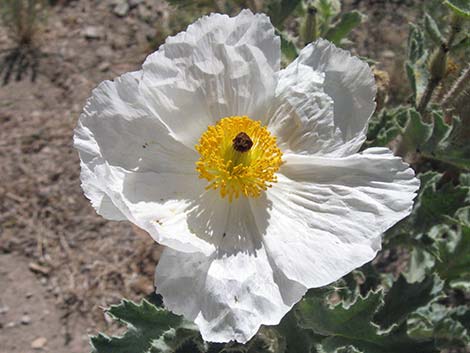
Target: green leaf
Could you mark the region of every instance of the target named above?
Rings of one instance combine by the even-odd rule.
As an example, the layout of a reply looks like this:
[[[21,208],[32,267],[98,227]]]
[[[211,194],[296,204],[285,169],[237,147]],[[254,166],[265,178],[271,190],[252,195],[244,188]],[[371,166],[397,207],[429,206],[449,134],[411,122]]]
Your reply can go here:
[[[418,101],[424,92],[428,81],[429,74],[429,70],[427,69],[428,53],[425,47],[424,34],[421,28],[413,24],[410,24],[410,29],[407,48],[408,54],[407,52],[408,59],[405,64],[406,73],[414,95],[414,100]]]
[[[316,333],[327,337],[320,344],[320,351],[328,353],[343,351],[349,347],[356,351],[367,353],[413,353],[418,352],[423,353],[436,352],[431,341],[415,341],[409,338],[403,325],[393,330],[386,332],[381,332],[378,326],[370,322],[383,302],[383,292],[369,292],[366,297],[358,297],[354,303],[346,307],[341,304],[332,307],[328,305],[322,296],[310,296],[301,301],[297,308],[300,326],[312,330]]]
[[[401,130],[396,121],[396,116],[400,110],[388,110],[384,109],[378,114],[374,114],[369,123],[369,126],[367,134],[367,147],[383,146],[387,146],[394,138],[400,134]]]
[[[293,40],[289,35],[288,33],[281,31],[280,31],[276,29],[276,34],[280,36],[281,42],[281,51],[283,58],[283,65],[287,65],[291,62],[298,56],[299,52],[299,51],[295,44]]]
[[[420,148],[422,152],[436,153],[436,151],[444,149],[448,147],[449,143],[449,138],[451,135],[454,126],[448,124],[444,122],[444,117],[441,111],[432,111],[433,123],[433,127],[431,136],[427,139],[426,143],[422,144]]]
[[[411,337],[420,340],[426,340],[430,339],[434,340],[439,348],[454,348],[466,346],[470,343],[468,332],[463,323],[468,312],[468,308],[457,308],[453,309],[437,303],[433,303],[429,305],[421,308],[411,315],[408,321],[408,332]]]
[[[470,17],[470,1],[468,0],[447,0],[443,2],[448,6],[456,13],[461,16],[468,17]]]
[[[313,0],[313,6],[317,11],[316,20],[318,29],[319,29],[320,36],[324,36],[327,31],[332,20],[340,13],[341,9],[341,4],[340,0]]]
[[[470,282],[470,225],[461,225],[459,232],[455,232],[451,238],[447,237],[440,242],[440,260],[436,265],[436,269],[440,276],[444,277],[452,285],[454,281],[454,287],[459,281],[461,287],[463,279]]]
[[[435,263],[435,255],[419,246],[416,246],[412,248],[410,259],[408,266],[408,271],[404,274],[407,280],[412,283],[415,282],[419,282],[423,281],[427,274],[429,274],[433,270]]]
[[[355,10],[350,12],[344,13],[341,17],[339,21],[332,25],[326,33],[325,38],[336,44],[339,44],[343,38],[344,38],[357,26],[362,22],[364,16],[360,11]]]
[[[287,18],[296,8],[301,2],[301,0],[274,0],[269,2],[268,7],[268,15],[270,18],[273,25],[277,28],[282,28],[283,23]]]
[[[392,288],[387,292],[384,298],[384,304],[374,316],[374,321],[384,328],[388,328],[394,324],[402,324],[407,318],[410,313],[421,307],[426,305],[430,302],[437,299],[443,288],[443,282],[436,276],[428,276],[422,282],[409,283],[402,274],[393,284]]]
[[[421,114],[414,109],[412,108],[402,112],[401,114],[406,114],[406,118],[407,122],[402,132],[403,139],[403,143],[408,151],[415,150],[421,147],[432,135],[433,125],[423,122]],[[401,118],[397,117],[399,119]]]
[[[116,336],[110,337],[103,334],[99,334],[91,338],[93,352],[100,353],[146,353],[150,351],[154,342],[158,341],[164,333],[172,328],[181,324],[182,318],[171,313],[163,309],[158,308],[144,299],[139,305],[127,300],[123,300],[119,305],[113,305],[106,311],[112,318],[126,324],[128,329],[126,333],[122,336]]]
[[[173,353],[181,350],[188,347],[193,353],[200,352],[207,352],[207,347],[202,338],[196,326],[189,325],[189,327],[180,327],[167,331],[157,340],[153,341],[151,353]]]
[[[421,186],[418,198],[416,202],[411,216],[409,220],[417,232],[424,232],[428,230],[434,225],[439,223],[445,220],[447,216],[453,216],[456,211],[461,207],[469,203],[469,188],[465,186],[455,186],[451,183],[446,183],[441,186],[439,185],[442,175],[434,172],[428,172],[420,176],[421,182]]]
[[[320,341],[317,335],[315,335],[312,331],[301,328],[298,324],[297,318],[295,314],[295,310],[291,310],[281,321],[279,325],[276,328],[281,335],[285,338],[285,353],[311,352],[314,345]]]
[[[454,52],[470,48],[470,35],[465,35],[460,39],[451,47],[450,51],[453,52]]]
[[[383,304],[383,293],[379,291],[377,292],[370,292],[368,296],[364,298],[359,295],[354,303],[347,307],[345,307],[341,304],[332,307],[326,304],[326,300],[323,295],[313,295],[306,298],[300,302],[297,308],[300,326],[307,329],[311,329],[318,334],[326,336],[335,335],[339,335],[349,337],[353,337],[357,334],[361,336],[375,333],[376,329],[370,322],[378,308]]]
[[[424,22],[426,31],[430,37],[436,45],[441,45],[445,40],[440,31],[437,24],[431,16],[427,13],[425,13],[425,20]]]
[[[417,62],[421,58],[425,55],[424,42],[424,35],[422,30],[417,26],[413,24],[410,24],[410,30],[408,40],[408,58],[409,62],[413,64]]]

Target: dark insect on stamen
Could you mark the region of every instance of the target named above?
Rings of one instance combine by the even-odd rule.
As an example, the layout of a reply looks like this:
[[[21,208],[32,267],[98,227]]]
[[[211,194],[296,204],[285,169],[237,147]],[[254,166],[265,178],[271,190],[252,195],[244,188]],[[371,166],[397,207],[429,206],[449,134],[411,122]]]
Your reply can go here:
[[[240,132],[233,140],[233,147],[236,151],[241,152],[246,152],[250,150],[253,145],[253,142],[248,135],[244,132]]]

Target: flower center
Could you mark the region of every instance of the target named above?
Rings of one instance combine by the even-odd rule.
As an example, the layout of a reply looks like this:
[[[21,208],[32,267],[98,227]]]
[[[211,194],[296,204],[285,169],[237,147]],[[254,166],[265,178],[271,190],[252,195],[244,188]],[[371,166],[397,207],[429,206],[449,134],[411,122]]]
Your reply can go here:
[[[199,173],[199,177],[207,179],[209,183],[206,189],[219,189],[222,197],[228,196],[229,201],[242,195],[249,197],[259,197],[262,190],[266,190],[271,184],[277,180],[275,174],[278,170],[282,162],[282,153],[276,145],[276,140],[261,122],[252,120],[245,116],[235,116],[220,119],[215,126],[211,126],[204,132],[195,148],[200,154],[200,158],[196,164],[196,169]]]

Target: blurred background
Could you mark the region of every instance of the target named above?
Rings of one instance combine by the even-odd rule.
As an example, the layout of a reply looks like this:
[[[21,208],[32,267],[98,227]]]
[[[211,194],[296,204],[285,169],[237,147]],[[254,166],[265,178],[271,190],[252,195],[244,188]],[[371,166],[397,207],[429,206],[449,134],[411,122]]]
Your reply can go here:
[[[201,15],[212,12],[237,13],[243,8],[267,12],[282,31],[284,38],[283,65],[287,64],[293,56],[289,49],[289,40],[301,48],[309,37],[300,35],[309,24],[304,21],[307,8],[297,9],[285,18],[279,4],[289,5],[289,1],[263,0],[0,0],[0,353],[24,353],[38,351],[61,353],[88,352],[88,335],[104,329],[112,333],[118,330],[104,317],[102,308],[118,301],[122,297],[138,299],[153,292],[153,274],[161,249],[143,232],[124,222],[110,222],[97,215],[80,189],[78,156],[72,145],[73,130],[81,110],[92,89],[102,81],[139,68],[147,55],[156,50],[166,37],[182,30]],[[357,21],[340,41],[341,46],[373,63],[379,89],[378,102],[379,108],[406,102],[411,94],[404,69],[409,22],[421,21],[424,9],[439,18],[440,0],[344,0],[335,13],[321,15],[329,21],[337,21],[344,13],[355,13]],[[383,260],[378,257],[386,271],[399,271],[404,262]],[[449,75],[456,74],[462,69],[463,60],[449,63]],[[322,23],[318,23],[318,36],[322,35]],[[323,11],[320,5],[314,11]]]

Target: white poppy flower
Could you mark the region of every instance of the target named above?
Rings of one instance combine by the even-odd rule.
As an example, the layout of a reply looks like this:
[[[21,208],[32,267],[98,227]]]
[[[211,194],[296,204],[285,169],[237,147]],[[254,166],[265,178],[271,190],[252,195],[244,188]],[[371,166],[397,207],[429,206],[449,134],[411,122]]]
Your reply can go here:
[[[196,322],[205,340],[219,342],[234,340],[246,343],[262,325],[276,325],[309,288],[327,285],[374,258],[381,245],[381,233],[409,214],[419,184],[412,170],[386,148],[373,148],[357,153],[364,140],[368,120],[374,110],[375,83],[368,65],[325,40],[319,40],[303,49],[298,58],[285,69],[280,70],[280,42],[267,16],[244,10],[236,17],[214,14],[202,18],[177,35],[169,38],[158,50],[147,58],[141,71],[124,74],[113,81],[105,81],[94,90],[80,117],[74,138],[81,160],[83,190],[99,214],[111,220],[128,220],[145,230],[159,243],[166,246],[156,270],[156,286],[168,309]]]

